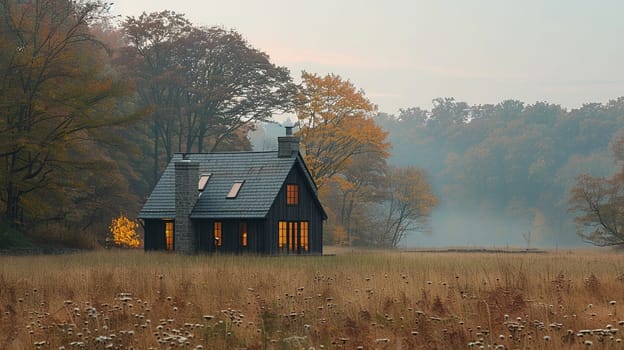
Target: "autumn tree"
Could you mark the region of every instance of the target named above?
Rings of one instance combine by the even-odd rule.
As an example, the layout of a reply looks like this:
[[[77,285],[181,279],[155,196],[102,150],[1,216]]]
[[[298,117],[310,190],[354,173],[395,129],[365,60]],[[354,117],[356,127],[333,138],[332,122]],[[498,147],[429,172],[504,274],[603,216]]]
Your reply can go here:
[[[324,76],[303,72],[296,103],[297,123],[299,127],[298,134],[301,139],[301,147],[309,170],[318,186],[329,217],[327,228],[332,234],[325,236],[327,243],[342,244],[352,244],[357,238],[358,225],[354,225],[365,213],[365,207],[370,203],[371,195],[367,191],[378,176],[384,173],[386,159],[389,155],[390,144],[386,141],[387,133],[380,128],[373,119],[376,108],[365,96],[363,91],[359,90],[350,82],[332,74]]]
[[[376,108],[365,96],[362,90],[358,90],[351,82],[331,73],[323,77],[303,71],[302,80],[297,98],[296,110],[302,149],[305,155],[306,163],[318,186],[323,187],[329,179],[347,169],[354,158],[359,155],[386,158],[389,154],[390,144],[386,141],[387,133],[380,128],[372,119]]]
[[[113,110],[118,98],[129,93],[124,83],[105,66],[106,48],[90,33],[89,25],[106,15],[108,4],[100,1],[35,0],[31,1],[0,0],[0,142],[0,204],[4,212],[4,220],[14,227],[22,227],[27,223],[63,220],[63,215],[48,211],[53,205],[53,198],[67,192],[75,192],[78,185],[67,180],[80,176],[65,176],[88,159],[75,153],[83,144],[92,140],[96,130],[127,121],[127,117],[118,116]],[[49,197],[51,204],[43,208],[38,207]]]

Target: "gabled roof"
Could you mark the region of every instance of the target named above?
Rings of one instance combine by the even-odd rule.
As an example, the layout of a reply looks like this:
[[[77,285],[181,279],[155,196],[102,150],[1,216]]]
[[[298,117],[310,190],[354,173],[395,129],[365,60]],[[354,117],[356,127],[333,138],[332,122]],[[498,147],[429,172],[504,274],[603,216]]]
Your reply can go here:
[[[293,166],[298,166],[306,176],[311,190],[316,194],[316,187],[300,155],[296,157],[287,157],[279,158],[276,151],[271,152],[246,152],[185,154],[184,159],[199,162],[199,175],[206,173],[211,174],[205,189],[199,197],[191,214],[191,218],[264,218],[267,214],[276,198],[286,178]],[[183,159],[183,154],[175,154],[140,212],[139,217],[144,219],[157,218],[175,218],[175,180],[174,163]],[[225,198],[235,181],[245,180],[236,198]],[[320,207],[320,203],[316,197],[317,203]]]

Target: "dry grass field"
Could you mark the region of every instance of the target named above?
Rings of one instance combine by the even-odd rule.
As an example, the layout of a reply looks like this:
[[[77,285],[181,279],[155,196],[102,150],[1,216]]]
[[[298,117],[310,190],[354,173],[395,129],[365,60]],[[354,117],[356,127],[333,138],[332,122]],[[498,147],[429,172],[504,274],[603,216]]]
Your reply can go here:
[[[623,348],[624,310],[624,255],[608,251],[569,251],[538,254],[353,252],[321,257],[192,256],[169,254],[147,254],[140,251],[105,251],[60,256],[0,257],[0,349],[385,349],[616,349]]]

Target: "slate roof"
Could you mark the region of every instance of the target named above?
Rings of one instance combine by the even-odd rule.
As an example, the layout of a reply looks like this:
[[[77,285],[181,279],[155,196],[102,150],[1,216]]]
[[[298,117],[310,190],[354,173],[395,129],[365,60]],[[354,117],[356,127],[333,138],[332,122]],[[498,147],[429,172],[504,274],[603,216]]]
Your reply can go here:
[[[206,173],[211,174],[208,184],[198,200],[191,214],[191,218],[264,218],[270,209],[288,174],[294,165],[300,166],[307,178],[312,191],[316,192],[316,188],[300,156],[278,158],[276,151],[266,152],[195,153],[186,154],[184,159],[199,162],[199,175]],[[183,154],[175,154],[139,214],[139,218],[150,219],[175,218],[175,178],[174,163],[183,159]],[[245,181],[236,198],[228,199],[226,197],[234,182],[240,180]]]

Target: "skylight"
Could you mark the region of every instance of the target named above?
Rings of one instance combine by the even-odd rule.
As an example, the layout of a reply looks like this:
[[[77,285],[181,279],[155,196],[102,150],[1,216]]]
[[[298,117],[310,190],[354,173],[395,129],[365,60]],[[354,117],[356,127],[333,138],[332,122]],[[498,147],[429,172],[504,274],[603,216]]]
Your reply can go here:
[[[201,175],[198,184],[198,189],[200,192],[204,191],[205,188],[209,180],[211,175],[210,173],[206,173]]]
[[[238,180],[233,183],[231,188],[226,197],[226,198],[231,199],[236,198],[244,182],[244,180]]]

